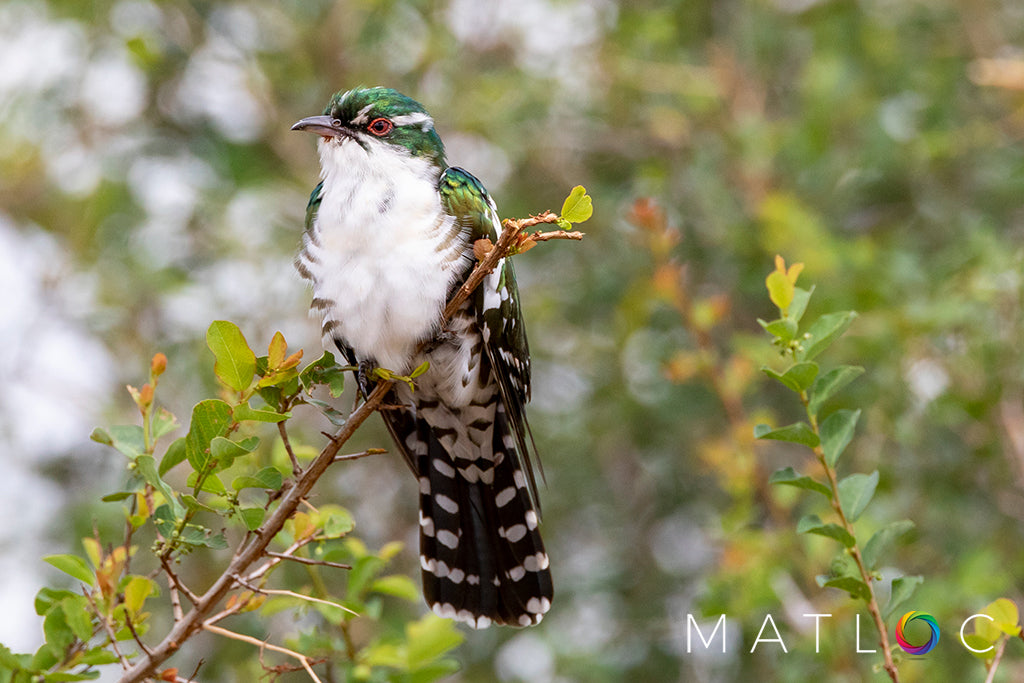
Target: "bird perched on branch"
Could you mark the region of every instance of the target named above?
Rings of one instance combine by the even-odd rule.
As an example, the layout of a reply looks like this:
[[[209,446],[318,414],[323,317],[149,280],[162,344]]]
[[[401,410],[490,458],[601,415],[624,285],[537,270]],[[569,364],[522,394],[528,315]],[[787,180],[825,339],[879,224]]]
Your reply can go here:
[[[430,366],[412,388],[402,381],[394,384],[391,403],[381,414],[397,446],[418,480],[420,495],[420,559],[425,597],[433,612],[481,628],[493,623],[521,626],[536,625],[551,606],[552,590],[549,563],[538,528],[537,490],[528,452],[532,443],[524,409],[530,395],[530,359],[512,263],[505,258],[446,324],[441,310],[474,266],[473,243],[480,238],[496,239],[501,226],[494,203],[478,179],[461,168],[449,167],[432,118],[418,102],[389,88],[359,88],[333,95],[322,115],[301,119],[291,129],[317,134],[322,178],[309,199],[302,249],[295,263],[301,275],[313,284],[312,308],[320,314],[325,342],[333,342],[352,364],[358,364],[363,385],[376,367],[406,376],[426,360]]]

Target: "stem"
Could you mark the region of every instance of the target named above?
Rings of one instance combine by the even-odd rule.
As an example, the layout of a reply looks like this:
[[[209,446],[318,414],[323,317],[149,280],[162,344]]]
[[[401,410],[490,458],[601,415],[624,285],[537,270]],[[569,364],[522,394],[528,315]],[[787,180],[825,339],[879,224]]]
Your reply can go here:
[[[984,683],[993,683],[995,675],[1004,652],[1008,638],[1002,636],[997,646],[994,658],[988,670],[988,673]]]
[[[185,641],[203,628],[204,617],[235,587],[234,575],[244,575],[247,568],[259,559],[289,517],[293,514],[312,487],[333,461],[341,447],[367,418],[372,414],[391,388],[392,382],[380,382],[366,400],[349,418],[341,429],[283,496],[278,506],[248,543],[239,548],[228,567],[205,593],[197,598],[194,608],[175,624],[167,635],[149,654],[139,658],[121,679],[121,683],[137,683],[154,674],[158,666],[178,650]]]
[[[887,631],[873,587],[873,579],[864,562],[859,546],[855,543],[848,550],[855,562],[868,592],[867,605],[880,639],[879,644],[882,649],[884,660],[883,666],[893,683],[899,683],[897,667],[892,658]],[[836,472],[827,463],[822,446],[820,444],[812,450],[825,471],[832,494],[832,507],[837,514],[843,527],[852,538],[856,539],[853,526],[847,518],[840,502]],[[806,391],[801,391],[800,398],[806,411],[811,428],[820,439],[821,435],[816,415],[809,410],[809,399]]]

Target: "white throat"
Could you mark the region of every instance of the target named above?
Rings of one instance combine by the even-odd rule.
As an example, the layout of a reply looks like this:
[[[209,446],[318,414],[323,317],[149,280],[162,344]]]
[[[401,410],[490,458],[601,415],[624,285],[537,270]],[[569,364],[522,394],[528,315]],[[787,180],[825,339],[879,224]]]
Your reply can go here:
[[[300,260],[312,275],[315,308],[322,313],[326,345],[336,337],[352,348],[359,360],[372,359],[380,366],[401,373],[408,372],[416,346],[434,334],[450,287],[461,272],[467,239],[453,217],[443,212],[437,188],[439,169],[430,161],[384,143],[374,144],[369,153],[353,140],[319,140],[323,195],[311,236],[307,232]]]

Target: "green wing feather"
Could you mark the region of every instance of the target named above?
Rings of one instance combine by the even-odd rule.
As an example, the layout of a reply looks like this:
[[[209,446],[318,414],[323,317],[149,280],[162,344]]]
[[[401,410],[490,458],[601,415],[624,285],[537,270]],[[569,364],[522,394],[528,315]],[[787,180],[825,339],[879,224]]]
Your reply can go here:
[[[525,406],[530,397],[530,356],[512,259],[502,259],[496,272],[497,278],[489,278],[475,291],[472,303],[481,329],[485,329],[485,349],[492,366],[517,444],[523,467],[528,476],[534,503],[538,505],[535,480],[529,457],[533,441],[525,413]],[[457,218],[469,236],[469,243],[482,238],[497,239],[500,223],[494,202],[478,179],[461,168],[451,167],[443,173],[439,185],[442,203],[446,211]],[[486,291],[488,287],[494,288],[493,292]]]

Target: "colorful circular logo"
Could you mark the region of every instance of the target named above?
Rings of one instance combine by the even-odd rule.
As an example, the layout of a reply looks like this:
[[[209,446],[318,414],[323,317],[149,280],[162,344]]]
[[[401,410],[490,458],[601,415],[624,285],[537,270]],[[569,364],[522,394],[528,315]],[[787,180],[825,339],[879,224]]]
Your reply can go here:
[[[903,615],[898,622],[895,629],[896,640],[900,646],[908,655],[923,655],[932,650],[938,644],[940,632],[935,618],[930,614],[918,611],[912,611]],[[909,623],[918,620],[922,621],[930,627],[930,637],[926,643],[916,646],[911,644],[905,637],[904,630]]]

